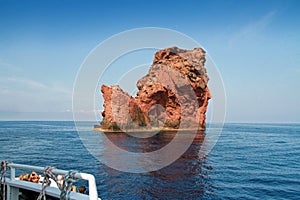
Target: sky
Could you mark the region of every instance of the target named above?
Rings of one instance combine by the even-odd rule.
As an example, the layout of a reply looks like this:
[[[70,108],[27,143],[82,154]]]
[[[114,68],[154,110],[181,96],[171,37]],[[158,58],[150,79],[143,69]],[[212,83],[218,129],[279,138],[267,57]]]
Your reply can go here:
[[[72,120],[72,97],[73,85],[78,71],[85,58],[97,45],[113,35],[130,29],[148,27],[158,27],[172,29],[185,34],[197,41],[207,52],[218,68],[223,79],[226,92],[226,122],[277,122],[287,123],[300,122],[300,82],[300,2],[296,0],[268,1],[229,1],[141,1],[133,0],[123,1],[119,0],[103,1],[60,1],[56,0],[46,1],[0,1],[0,120]],[[154,57],[145,53],[145,59],[151,62]]]

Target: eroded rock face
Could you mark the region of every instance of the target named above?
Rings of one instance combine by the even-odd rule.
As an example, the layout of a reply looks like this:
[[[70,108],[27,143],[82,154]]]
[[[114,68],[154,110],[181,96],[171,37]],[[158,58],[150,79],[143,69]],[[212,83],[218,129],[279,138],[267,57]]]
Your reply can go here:
[[[101,91],[104,98],[104,111],[102,112],[103,120],[100,128],[114,130],[122,130],[146,128],[179,128],[183,129],[196,128],[205,129],[206,123],[206,118],[205,114],[207,109],[209,99],[211,98],[209,89],[207,85],[209,79],[204,66],[205,60],[205,51],[199,47],[192,50],[184,50],[176,47],[172,47],[156,52],[155,57],[148,74],[140,79],[137,83],[138,92],[136,97],[132,97],[118,86],[108,86],[102,85]]]

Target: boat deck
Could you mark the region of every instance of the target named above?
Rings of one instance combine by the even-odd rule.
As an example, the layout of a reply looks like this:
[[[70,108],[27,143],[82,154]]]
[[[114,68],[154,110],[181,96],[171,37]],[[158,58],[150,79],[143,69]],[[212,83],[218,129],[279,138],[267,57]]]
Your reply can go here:
[[[44,168],[35,166],[24,165],[16,164],[8,164],[8,168],[10,172],[10,178],[6,177],[5,185],[6,193],[6,200],[33,200],[37,199],[39,195],[42,190],[42,184],[38,183],[30,182],[28,181],[18,180],[15,175],[16,174],[15,170],[17,169],[30,170],[35,171],[42,172]],[[75,178],[79,179],[83,179],[88,181],[89,195],[70,191],[68,196],[70,200],[99,200],[94,176],[90,174],[82,173],[75,173]],[[49,186],[45,189],[45,193],[47,197],[47,200],[59,200],[61,192],[58,187]],[[56,169],[53,169],[52,172],[57,175],[67,175],[68,171]],[[3,181],[0,186],[3,188]]]

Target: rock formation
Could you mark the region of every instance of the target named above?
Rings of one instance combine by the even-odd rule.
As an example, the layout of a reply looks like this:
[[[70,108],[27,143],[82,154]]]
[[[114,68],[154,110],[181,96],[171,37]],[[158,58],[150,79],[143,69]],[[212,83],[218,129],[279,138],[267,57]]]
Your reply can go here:
[[[205,60],[205,51],[199,47],[192,50],[184,50],[176,47],[172,47],[156,52],[153,63],[147,75],[140,79],[137,83],[138,92],[136,97],[132,97],[118,86],[108,86],[102,85],[101,89],[104,99],[104,110],[102,113],[103,118],[100,128],[106,130],[116,131],[121,130],[123,131],[137,129],[152,129],[156,128],[165,129],[205,129],[206,125],[206,117],[205,115],[208,104],[208,100],[211,98],[209,89],[207,85],[209,79],[204,66]]]

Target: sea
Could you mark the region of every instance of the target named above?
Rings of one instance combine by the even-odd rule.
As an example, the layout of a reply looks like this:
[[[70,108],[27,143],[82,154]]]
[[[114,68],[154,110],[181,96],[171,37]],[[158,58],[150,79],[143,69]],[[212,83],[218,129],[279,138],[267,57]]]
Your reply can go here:
[[[96,178],[98,194],[101,199],[209,199],[300,199],[300,124],[228,123],[224,125],[223,130],[214,147],[206,156],[198,156],[204,137],[197,137],[186,151],[176,161],[165,167],[155,171],[139,173],[122,172],[111,168],[100,161],[88,151],[77,131],[74,122],[70,121],[0,121],[0,160],[5,160],[16,163],[41,166],[54,166],[60,169],[75,170],[93,174]],[[112,137],[114,144],[121,145],[122,149],[138,150],[145,149],[149,151],[160,148],[168,142],[161,134],[177,134],[164,132],[148,138],[136,140],[122,132]],[[87,122],[83,124],[91,134],[105,134],[91,131],[94,124]],[[75,185],[88,185],[83,181],[78,181]],[[170,141],[173,137],[167,137]],[[24,171],[16,171],[20,174]]]

